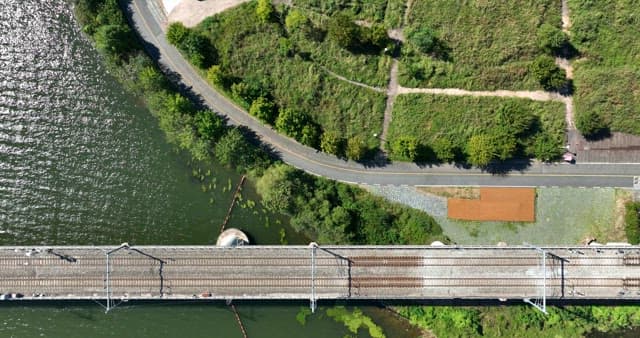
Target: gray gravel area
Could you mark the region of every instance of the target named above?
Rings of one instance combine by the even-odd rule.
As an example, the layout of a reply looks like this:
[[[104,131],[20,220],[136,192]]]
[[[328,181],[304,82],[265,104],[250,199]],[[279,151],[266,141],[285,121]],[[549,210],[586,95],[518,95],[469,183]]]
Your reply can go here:
[[[426,212],[434,217],[447,217],[447,199],[443,197],[422,193],[412,186],[371,185],[363,185],[363,187],[372,193],[384,197],[388,200],[406,205]]]

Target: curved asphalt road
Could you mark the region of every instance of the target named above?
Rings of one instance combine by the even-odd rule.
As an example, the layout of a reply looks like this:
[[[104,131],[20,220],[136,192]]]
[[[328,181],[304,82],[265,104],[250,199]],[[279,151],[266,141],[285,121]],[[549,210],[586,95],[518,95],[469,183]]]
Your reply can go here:
[[[163,30],[166,21],[166,17],[157,0],[132,0],[129,4],[129,13],[135,29],[146,43],[150,54],[169,70],[179,75],[183,83],[188,86],[197,94],[214,110],[228,117],[231,124],[247,126],[259,136],[262,141],[272,146],[284,161],[309,173],[345,182],[390,185],[443,185],[528,186],[622,187],[633,187],[634,175],[640,176],[640,164],[577,164],[573,165],[561,163],[557,164],[533,163],[525,168],[510,171],[508,175],[498,175],[486,173],[478,169],[464,169],[449,165],[432,166],[422,167],[412,163],[394,163],[376,167],[368,167],[352,161],[344,161],[302,145],[287,137],[281,135],[252,117],[229,100],[211,88],[186,61],[175,48],[166,41]]]

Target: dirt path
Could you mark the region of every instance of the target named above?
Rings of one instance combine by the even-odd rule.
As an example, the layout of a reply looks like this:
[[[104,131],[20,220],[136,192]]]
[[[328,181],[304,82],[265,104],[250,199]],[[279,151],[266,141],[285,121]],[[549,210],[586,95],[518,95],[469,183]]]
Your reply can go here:
[[[330,75],[342,81],[371,90],[384,93],[385,89],[368,85],[360,82],[355,81],[348,79],[345,77],[335,73],[323,66],[320,66],[321,70],[322,69]]]
[[[390,79],[387,90],[387,97],[386,106],[384,114],[383,127],[382,133],[380,138],[381,144],[380,146],[382,151],[386,151],[386,144],[388,129],[392,119],[393,107],[396,97],[398,93],[398,64],[399,63],[397,59],[393,59],[390,74]]]
[[[485,91],[472,91],[455,88],[410,88],[398,86],[397,94],[407,94],[416,93],[433,94],[459,96],[495,97],[501,97],[524,98],[539,101],[556,101],[566,103],[568,98],[556,93],[541,91],[511,91],[507,90]]]

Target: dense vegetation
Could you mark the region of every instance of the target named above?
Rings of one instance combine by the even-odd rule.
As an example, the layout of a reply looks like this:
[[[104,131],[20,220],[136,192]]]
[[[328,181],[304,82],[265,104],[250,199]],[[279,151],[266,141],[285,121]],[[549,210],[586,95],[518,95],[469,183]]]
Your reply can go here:
[[[410,87],[459,88],[473,90],[522,89],[540,89],[538,81],[529,70],[530,64],[539,56],[548,53],[562,43],[562,37],[556,34],[561,24],[559,0],[525,1],[459,1],[437,0],[435,1],[414,1],[408,19],[405,35],[409,38],[408,43],[403,46],[403,53],[400,71],[401,75],[400,82],[404,85]]]
[[[577,127],[586,134],[596,134],[607,129],[640,135],[640,72],[640,42],[636,29],[640,24],[640,2],[632,0],[604,1],[569,0],[572,23],[571,31],[572,35],[571,40],[582,56],[574,62],[574,79],[576,90],[574,98]],[[591,122],[596,118],[596,123]]]
[[[370,23],[381,24],[388,28],[396,28],[400,26],[405,9],[405,0],[308,0],[295,0],[295,6],[299,8],[309,9],[327,16],[333,16],[339,13],[350,15],[357,20],[362,20]]]
[[[227,126],[223,118],[209,110],[202,109],[177,91],[173,86],[142,51],[139,44],[134,44],[126,49],[120,49],[121,41],[113,40],[104,46],[95,43],[107,57],[108,65],[124,85],[145,100],[150,110],[156,117],[169,142],[188,152],[197,160],[217,159],[221,163],[247,173],[257,180],[259,191],[264,197],[264,204],[269,208],[291,215],[293,226],[311,239],[324,243],[428,243],[433,239],[444,240],[441,229],[430,216],[422,212],[385,201],[373,196],[358,188],[309,175],[269,158],[264,150],[249,142],[243,129]],[[103,26],[117,26],[119,30],[131,33],[116,0],[76,0],[76,12],[83,27],[94,39]],[[127,40],[136,41],[134,36],[125,34]]]
[[[388,140],[392,144],[391,151],[392,158],[434,162],[467,161],[473,165],[483,166],[494,160],[502,160],[519,156],[534,156],[540,159],[549,160],[559,155],[564,141],[564,119],[562,103],[540,102],[520,99],[412,94],[399,96],[394,105],[394,118],[389,130]]]
[[[399,313],[406,317],[414,324],[432,331],[437,337],[509,337],[551,338],[558,337],[582,337],[594,330],[609,332],[640,325],[640,314],[637,307],[629,306],[606,307],[602,306],[583,306],[547,307],[549,314],[545,315],[530,306],[522,305],[503,307],[433,307],[429,306],[415,307],[401,307],[397,309]]]
[[[342,14],[328,18],[311,11],[282,7],[274,8],[267,2],[250,2],[208,18],[193,30],[178,24],[170,25],[167,36],[169,41],[177,46],[193,64],[202,69],[210,83],[264,122],[274,125],[276,129],[306,145],[337,155],[359,160],[378,146],[379,142],[373,135],[381,132],[385,102],[385,94],[354,85],[337,78],[336,74],[374,86],[384,87],[387,83],[390,58],[382,52],[388,43],[386,32],[381,26],[363,27],[353,24],[353,18]],[[175,35],[207,37],[209,44],[206,60],[213,60],[211,64],[193,62],[194,56],[188,52],[196,49],[184,47],[185,38],[176,39]],[[364,148],[363,152],[347,152],[347,143],[356,144]]]
[[[632,244],[640,244],[640,202],[628,202],[625,206],[626,211],[625,218],[625,231],[627,238],[628,242]]]

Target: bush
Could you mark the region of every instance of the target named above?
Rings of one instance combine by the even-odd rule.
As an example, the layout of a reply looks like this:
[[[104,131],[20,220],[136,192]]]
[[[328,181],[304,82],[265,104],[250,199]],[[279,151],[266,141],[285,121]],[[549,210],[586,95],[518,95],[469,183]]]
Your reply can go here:
[[[591,137],[596,136],[607,129],[608,127],[601,116],[593,110],[586,108],[589,110],[581,111],[577,112],[575,121],[577,129],[586,137]]]
[[[418,154],[417,147],[418,149],[418,142],[416,138],[411,136],[404,136],[398,138],[394,140],[391,147],[391,151],[394,156],[401,160],[414,161]]]
[[[553,54],[558,54],[563,47],[568,43],[568,36],[560,29],[552,25],[547,23],[543,23],[539,28],[537,32],[537,43],[539,48],[546,53]]]
[[[628,242],[635,245],[640,243],[640,202],[628,202],[625,206],[626,211],[625,218],[625,231],[627,238]]]
[[[353,20],[353,18],[345,14],[340,13],[330,19],[328,27],[328,36],[340,46],[347,49],[355,47],[360,40],[360,29]]]
[[[95,33],[94,36],[97,48],[111,57],[121,59],[134,49],[137,43],[133,34],[127,26],[113,25],[105,25],[98,28]]]
[[[261,22],[265,23],[271,20],[274,10],[271,0],[258,0],[256,8],[256,15]]]
[[[323,152],[339,156],[339,157],[344,155],[345,140],[341,136],[338,132],[332,131],[325,131],[322,135],[320,144],[320,148]]]
[[[408,30],[407,37],[410,43],[417,48],[420,52],[425,53],[430,53],[434,51],[437,45],[437,38],[433,30],[427,27],[420,27],[413,30]]]
[[[288,32],[292,33],[299,30],[303,28],[309,24],[309,20],[304,14],[304,13],[297,9],[293,9],[293,10],[289,12],[285,19],[285,26]]]
[[[533,144],[533,148],[532,152],[536,158],[540,160],[545,162],[549,162],[555,159],[561,155],[561,149],[558,145],[555,139],[553,139],[550,135],[546,133],[542,133],[536,137]]]
[[[174,22],[168,26],[166,35],[167,41],[173,45],[178,46],[183,42],[190,33],[190,30],[186,27],[180,22]]]
[[[250,115],[254,116],[264,122],[269,124],[273,124],[275,120],[276,116],[276,109],[275,104],[265,97],[261,96],[252,102],[251,106],[249,110]]]
[[[207,71],[206,77],[208,81],[208,82],[214,86],[219,87],[224,87],[224,85],[226,81],[225,77],[221,68],[219,65],[212,65]]]
[[[437,138],[431,145],[432,148],[438,160],[448,163],[453,161],[455,157],[454,146],[453,142],[447,138]]]
[[[556,91],[561,89],[566,86],[567,82],[566,76],[566,72],[558,67],[555,63],[554,59],[550,56],[543,55],[536,58],[530,67],[530,71],[546,91]]]
[[[478,134],[471,137],[468,142],[467,146],[468,162],[473,165],[479,167],[484,167],[488,165],[494,157],[497,151],[492,139],[489,135],[482,134]]]
[[[350,159],[356,161],[362,160],[366,154],[367,148],[361,136],[356,135],[348,139],[347,143],[346,152],[346,156]]]

